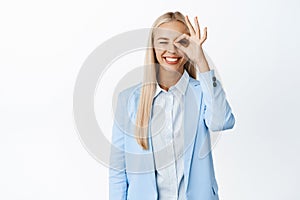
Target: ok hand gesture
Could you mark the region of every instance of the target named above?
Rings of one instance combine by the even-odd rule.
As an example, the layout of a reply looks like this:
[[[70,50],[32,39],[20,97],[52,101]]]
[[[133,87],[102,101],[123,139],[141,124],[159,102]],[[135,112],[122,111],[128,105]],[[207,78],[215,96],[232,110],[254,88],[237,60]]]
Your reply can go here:
[[[184,53],[186,54],[186,55],[192,62],[200,67],[199,70],[201,72],[205,72],[210,70],[202,48],[202,44],[204,43],[207,38],[207,27],[204,28],[204,33],[202,37],[201,36],[200,28],[197,17],[194,18],[195,26],[195,30],[193,27],[190,21],[189,20],[187,15],[186,14],[185,19],[191,36],[184,34],[180,35],[174,42],[174,45]]]

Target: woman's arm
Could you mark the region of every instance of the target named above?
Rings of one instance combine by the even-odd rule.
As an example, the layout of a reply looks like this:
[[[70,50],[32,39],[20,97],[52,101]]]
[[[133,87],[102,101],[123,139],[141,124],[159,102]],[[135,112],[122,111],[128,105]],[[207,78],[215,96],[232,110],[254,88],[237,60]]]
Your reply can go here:
[[[235,122],[235,118],[232,112],[232,110],[226,98],[226,95],[219,80],[216,79],[215,74],[215,70],[211,70],[203,73],[197,72],[197,76],[198,76],[200,80],[200,84],[203,92],[203,99],[205,108],[204,109],[204,119],[207,126],[210,130],[215,131],[220,131],[233,128]]]
[[[124,134],[125,134],[122,130],[122,120],[124,116],[122,112],[122,107],[126,104],[123,97],[121,92],[118,97],[116,112],[115,113],[113,126],[112,131],[112,142],[110,156],[109,182],[109,200],[127,200],[127,192],[128,184],[126,172],[125,159],[124,138]]]
[[[174,41],[174,45],[186,54],[190,61],[194,63],[197,70],[197,75],[200,79],[200,83],[202,88],[205,108],[204,111],[204,119],[207,126],[210,130],[215,131],[219,131],[229,129],[233,127],[235,122],[235,119],[228,102],[227,101],[225,93],[220,82],[216,79],[215,75],[215,71],[210,69],[202,48],[202,44],[206,41],[207,37],[207,27],[204,28],[204,33],[201,37],[200,26],[197,17],[194,18],[195,28],[194,28],[189,19],[187,15],[185,18],[190,34],[191,35],[183,34]],[[187,46],[182,45],[180,41],[184,39],[189,41]]]

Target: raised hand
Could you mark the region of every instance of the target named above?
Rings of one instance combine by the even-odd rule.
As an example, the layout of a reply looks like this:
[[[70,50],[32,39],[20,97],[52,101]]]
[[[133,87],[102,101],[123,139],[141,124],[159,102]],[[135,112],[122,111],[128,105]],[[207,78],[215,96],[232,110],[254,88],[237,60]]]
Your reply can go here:
[[[174,45],[184,53],[186,54],[186,55],[192,62],[200,67],[199,69],[201,73],[202,72],[208,71],[210,70],[202,48],[202,44],[204,43],[207,38],[207,27],[204,28],[204,33],[202,37],[201,38],[201,33],[200,28],[197,17],[194,18],[195,25],[195,29],[192,25],[186,14],[185,18],[188,28],[190,32],[190,36],[186,34],[181,35],[174,41]]]

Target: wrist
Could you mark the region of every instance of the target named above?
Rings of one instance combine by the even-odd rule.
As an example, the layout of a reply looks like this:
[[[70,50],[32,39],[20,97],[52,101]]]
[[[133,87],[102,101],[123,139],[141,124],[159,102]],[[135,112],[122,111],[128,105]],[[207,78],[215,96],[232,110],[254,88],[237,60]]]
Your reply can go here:
[[[198,66],[198,70],[201,72],[211,71],[210,70],[210,69],[207,61],[203,51],[202,46],[200,49],[199,56],[196,58],[194,63]]]
[[[211,71],[210,70],[208,63],[204,58],[203,60],[195,62],[196,66],[194,66],[198,68],[198,71],[203,72]]]

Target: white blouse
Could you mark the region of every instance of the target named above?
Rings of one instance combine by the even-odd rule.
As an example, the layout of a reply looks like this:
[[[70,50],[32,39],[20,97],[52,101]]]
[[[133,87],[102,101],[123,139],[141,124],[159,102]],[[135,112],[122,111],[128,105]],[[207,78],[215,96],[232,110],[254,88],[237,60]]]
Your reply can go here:
[[[189,79],[189,75],[185,69],[183,74],[176,84],[170,87],[168,91],[161,88],[157,82],[156,91],[153,102],[151,121],[151,130],[156,172],[156,179],[158,190],[159,200],[181,200],[185,199],[184,182],[184,173],[183,175],[184,167],[183,155],[184,137],[183,127],[184,101],[184,95],[188,85]]]

